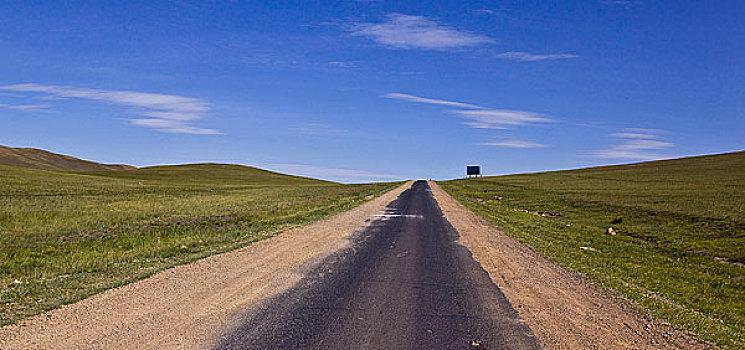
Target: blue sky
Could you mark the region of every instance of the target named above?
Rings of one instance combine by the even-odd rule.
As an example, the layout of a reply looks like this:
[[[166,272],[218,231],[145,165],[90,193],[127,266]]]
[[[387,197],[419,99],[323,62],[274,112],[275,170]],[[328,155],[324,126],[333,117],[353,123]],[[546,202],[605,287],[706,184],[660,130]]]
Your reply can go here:
[[[98,161],[146,165],[203,162],[237,163],[346,182],[381,181],[408,178],[446,179],[463,176],[466,164],[480,164],[488,175],[568,168],[731,151],[745,149],[745,1],[575,1],[399,1],[199,2],[3,1],[0,10],[0,144],[41,148]]]

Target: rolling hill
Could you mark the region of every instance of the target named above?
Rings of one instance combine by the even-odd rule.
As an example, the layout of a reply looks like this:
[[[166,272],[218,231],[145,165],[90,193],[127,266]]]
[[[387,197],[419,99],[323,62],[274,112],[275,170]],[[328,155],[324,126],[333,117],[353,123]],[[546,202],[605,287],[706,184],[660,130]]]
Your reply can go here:
[[[285,185],[320,184],[330,184],[333,182],[283,174],[244,165],[208,163],[154,166],[138,168],[129,165],[109,164],[104,164],[33,148],[16,148],[0,146],[0,166],[82,174],[111,178],[186,184],[223,185]],[[41,173],[24,172],[25,176],[38,177],[48,176]],[[5,174],[18,172],[11,169],[6,169]]]
[[[118,171],[131,170],[136,168],[128,165],[105,164],[84,160],[70,156],[62,155],[39,149],[31,148],[15,148],[0,146],[0,165],[43,170],[60,171]]]
[[[298,185],[321,184],[331,184],[333,182],[283,174],[248,166],[231,164],[201,163],[199,164],[171,165],[157,166],[139,168],[128,171],[105,171],[85,172],[89,174],[124,179],[131,179],[187,183],[235,185]]]

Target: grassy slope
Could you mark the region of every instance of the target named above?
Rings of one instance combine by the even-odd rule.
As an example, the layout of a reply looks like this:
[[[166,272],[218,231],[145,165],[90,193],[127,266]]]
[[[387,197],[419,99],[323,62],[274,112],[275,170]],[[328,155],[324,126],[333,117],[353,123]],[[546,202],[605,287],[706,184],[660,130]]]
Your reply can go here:
[[[273,173],[248,167],[211,165],[157,167],[121,172],[97,172],[77,173],[44,171],[0,166],[0,321],[7,324],[112,287],[140,279],[165,268],[236,248],[273,235],[286,228],[308,223],[355,206],[396,186],[391,184],[343,185]],[[24,284],[12,286],[16,278]]]
[[[207,163],[197,164],[158,166],[146,167],[133,170],[116,172],[106,171],[102,172],[98,171],[84,172],[84,174],[104,176],[111,178],[142,180],[158,180],[163,181],[206,185],[212,183],[226,185],[232,184],[245,185],[287,185],[310,184],[333,184],[331,182],[303,177],[283,174],[241,165]]]
[[[745,347],[745,218],[745,152],[626,165],[534,174],[515,175],[443,182],[442,187],[469,208],[544,255],[587,276],[601,285],[615,289],[677,326],[693,331],[703,338],[733,348]],[[562,217],[552,218],[535,215],[537,211],[561,213]],[[620,232],[615,238],[604,233],[610,225]],[[580,250],[581,246],[592,247],[598,251]]]
[[[104,164],[83,160],[73,157],[54,153],[38,149],[30,148],[13,148],[0,146],[0,166],[11,166],[43,170],[60,171],[92,171],[96,170],[115,171],[130,170],[135,168],[127,165],[118,165]]]

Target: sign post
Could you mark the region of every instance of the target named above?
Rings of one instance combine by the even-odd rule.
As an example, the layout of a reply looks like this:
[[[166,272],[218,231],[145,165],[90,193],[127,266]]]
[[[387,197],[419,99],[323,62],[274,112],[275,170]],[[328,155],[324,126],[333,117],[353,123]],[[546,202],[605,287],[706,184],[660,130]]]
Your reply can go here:
[[[480,166],[470,166],[470,165],[466,167],[466,172],[467,178],[474,177],[480,177],[481,175],[481,171]]]

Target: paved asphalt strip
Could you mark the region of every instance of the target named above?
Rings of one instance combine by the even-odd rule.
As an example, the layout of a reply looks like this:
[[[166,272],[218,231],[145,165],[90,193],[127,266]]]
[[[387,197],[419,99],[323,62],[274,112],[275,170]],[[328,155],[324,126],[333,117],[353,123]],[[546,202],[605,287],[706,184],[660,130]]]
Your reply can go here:
[[[418,181],[387,207],[386,212],[378,215],[372,225],[355,235],[351,246],[308,268],[306,276],[295,287],[279,296],[268,300],[258,309],[246,314],[240,324],[223,335],[215,349],[540,349],[539,344],[529,327],[520,321],[518,315],[498,288],[465,247],[457,244],[458,233],[443,216],[425,181]]]

